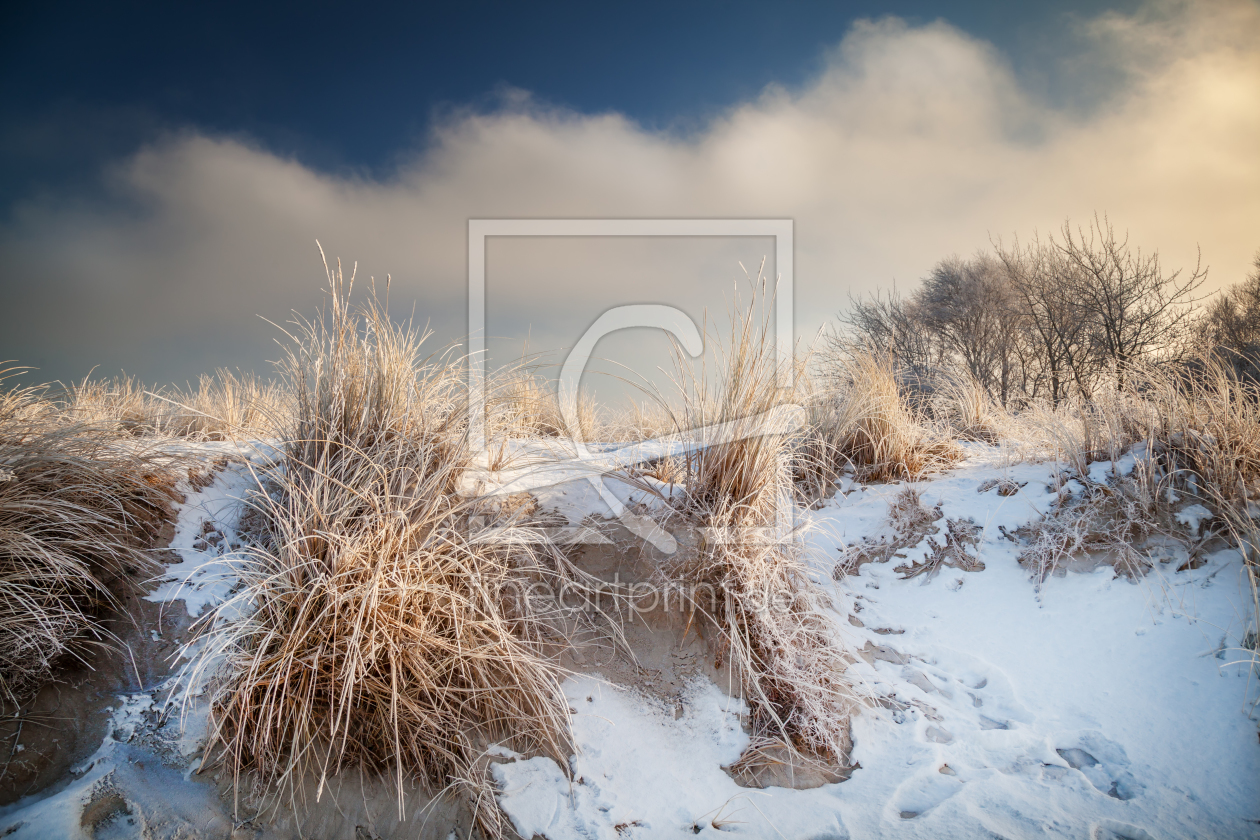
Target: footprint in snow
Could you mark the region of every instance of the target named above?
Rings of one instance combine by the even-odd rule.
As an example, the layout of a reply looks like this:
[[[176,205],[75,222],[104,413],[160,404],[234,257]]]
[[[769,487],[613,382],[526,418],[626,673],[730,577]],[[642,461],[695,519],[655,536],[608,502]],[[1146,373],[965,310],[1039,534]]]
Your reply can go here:
[[[915,819],[926,814],[957,793],[962,789],[963,783],[952,770],[948,773],[932,770],[916,775],[898,787],[890,801],[890,809],[897,818],[904,820]]]
[[[1130,824],[1108,819],[1093,824],[1090,829],[1089,840],[1156,840],[1151,834],[1140,827]]]
[[[1082,732],[1073,739],[1076,745],[1057,748],[1056,752],[1071,770],[1079,772],[1099,791],[1114,798],[1125,801],[1133,799],[1143,788],[1126,769],[1130,763],[1122,746],[1096,732]],[[1055,773],[1049,770],[1054,765],[1048,765],[1045,774],[1048,778],[1063,778],[1069,772],[1060,766]]]
[[[901,673],[901,678],[932,697],[931,702],[947,718],[957,720],[962,727],[983,730],[1008,730],[1030,722],[1033,717],[1017,699],[1009,680],[1002,671],[979,659],[954,651],[937,654],[930,663],[918,659],[907,662]]]

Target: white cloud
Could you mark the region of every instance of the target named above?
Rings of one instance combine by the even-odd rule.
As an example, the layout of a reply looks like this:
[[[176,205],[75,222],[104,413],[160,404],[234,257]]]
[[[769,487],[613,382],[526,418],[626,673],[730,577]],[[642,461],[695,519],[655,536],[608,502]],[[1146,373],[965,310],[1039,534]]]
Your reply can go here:
[[[1129,17],[1110,14],[1082,24],[1089,47],[1078,61],[1113,67],[1122,83],[1089,112],[1051,107],[1027,92],[997,50],[942,22],[914,28],[894,19],[855,23],[818,78],[798,91],[772,87],[689,136],[649,132],[617,114],[585,115],[544,108],[519,93],[491,113],[456,113],[437,129],[430,143],[385,180],[322,173],[235,140],[185,132],[142,150],[110,171],[108,200],[92,202],[45,198],[22,206],[1,236],[10,306],[0,313],[0,355],[44,365],[51,375],[81,375],[94,362],[155,378],[182,377],[218,364],[254,364],[275,332],[252,315],[283,319],[290,307],[310,311],[318,299],[317,236],[329,254],[360,261],[361,274],[394,275],[393,306],[433,320],[443,340],[464,333],[465,224],[468,217],[713,216],[793,217],[797,224],[797,333],[810,333],[854,293],[915,282],[941,256],[986,247],[991,236],[1025,235],[1104,210],[1144,248],[1158,247],[1169,266],[1192,264],[1200,244],[1215,287],[1242,279],[1260,242],[1260,11],[1252,3],[1154,4]],[[490,251],[491,333],[521,339],[532,330],[534,348],[568,343],[609,304],[650,301],[717,309],[740,260],[758,259],[767,243],[697,243],[695,247],[564,242],[501,242]]]

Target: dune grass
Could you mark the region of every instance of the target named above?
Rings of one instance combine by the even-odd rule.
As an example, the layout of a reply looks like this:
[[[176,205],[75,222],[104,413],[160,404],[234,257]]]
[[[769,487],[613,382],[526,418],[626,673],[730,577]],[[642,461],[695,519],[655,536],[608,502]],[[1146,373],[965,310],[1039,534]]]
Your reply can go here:
[[[0,691],[9,702],[17,703],[53,676],[58,661],[68,656],[84,661],[90,649],[115,642],[102,623],[120,587],[135,586],[157,568],[147,552],[176,500],[174,460],[158,451],[120,438],[111,426],[60,422],[43,389],[21,389],[0,394]]]
[[[425,334],[393,323],[374,299],[352,308],[339,268],[330,272],[331,307],[315,320],[299,323],[283,369],[294,396],[294,413],[283,433],[283,458],[257,474],[253,543],[242,573],[243,589],[204,622],[210,637],[202,667],[219,668],[213,696],[210,752],[240,780],[249,773],[269,791],[293,794],[303,776],[319,778],[319,796],[330,776],[349,767],[366,766],[397,779],[401,817],[404,781],[418,778],[431,792],[462,790],[483,833],[499,837],[505,830],[482,759],[486,746],[500,742],[565,763],[573,750],[561,672],[548,653],[563,637],[546,602],[522,596],[531,584],[565,576],[565,562],[540,530],[485,501],[459,496],[459,481],[470,463],[463,367],[446,355],[424,356]]]
[[[518,438],[570,438],[570,432],[560,412],[553,387],[524,361],[497,372],[491,377],[492,383],[487,408],[493,423],[503,434]],[[581,394],[577,404],[579,430],[584,440],[595,441],[610,439],[596,403],[586,394]]]
[[[222,440],[230,438],[273,438],[290,410],[289,396],[278,383],[263,380],[251,374],[220,369],[212,375],[202,375],[196,388],[149,388],[133,377],[125,376],[99,380],[87,379],[62,387],[56,403],[66,422],[90,423],[97,426],[114,426],[135,436],[168,436],[202,440]]]
[[[471,465],[464,365],[453,353],[428,353],[425,333],[393,322],[374,297],[355,307],[339,267],[329,272],[330,307],[313,320],[297,322],[278,385],[222,371],[183,391],[146,389],[134,380],[83,381],[53,398],[49,389],[0,390],[0,690],[14,699],[49,677],[57,659],[110,641],[99,620],[115,588],[151,568],[145,551],[174,496],[171,463],[153,444],[164,437],[278,439],[279,459],[257,469],[240,590],[204,620],[200,667],[214,674],[208,752],[240,781],[249,776],[279,799],[354,766],[386,772],[398,782],[400,815],[405,782],[419,779],[431,792],[460,791],[486,836],[507,832],[486,770],[485,749],[498,742],[566,764],[574,746],[555,653],[567,643],[566,618],[552,599],[523,597],[534,584],[582,586],[584,580],[523,507],[463,495],[462,479]],[[801,360],[778,360],[768,319],[769,285],[760,281],[752,303],[733,302],[730,333],[698,370],[678,351],[678,395],[608,420],[587,400],[579,405],[583,436],[589,441],[689,435],[718,426],[735,433],[723,442],[708,441],[638,470],[685,490],[671,504],[686,536],[661,569],[669,584],[682,583],[714,629],[714,660],[730,670],[751,708],[753,744],[741,768],[785,748],[802,763],[848,764],[850,718],[864,700],[825,594],[810,578],[793,513],[829,492],[844,473],[864,482],[916,480],[963,458],[962,440],[997,444],[1011,459],[1056,458],[1081,487],[1028,529],[1022,558],[1040,584],[1072,556],[1109,552],[1118,568],[1136,576],[1150,568],[1142,546],[1153,538],[1179,540],[1192,557],[1208,538],[1177,527],[1173,505],[1200,501],[1215,513],[1215,534],[1241,546],[1259,619],[1260,392],[1211,356],[1184,367],[1133,367],[1123,390],[1101,388],[1089,398],[1006,409],[961,375],[920,405],[908,397],[890,360],[876,352],[850,351],[812,379]],[[936,551],[931,565],[898,567],[908,577],[972,563],[967,523],[948,521],[944,546],[930,540],[940,515],[907,489],[889,514],[896,540],[850,546],[837,575],[927,538]],[[489,390],[490,436],[495,439],[567,436],[553,395],[525,365],[501,375]],[[1089,465],[1129,453],[1137,461],[1131,474],[1094,480]],[[780,363],[795,365],[795,388],[781,388]]]
[[[834,358],[825,373],[825,386],[809,400],[811,437],[809,465],[819,473],[819,481],[824,485],[833,483],[843,473],[851,470],[860,481],[915,480],[932,471],[948,467],[963,456],[955,441],[956,434],[930,426],[909,403],[898,383],[895,367],[887,357],[870,350],[860,350]]]
[[[1260,620],[1260,595],[1255,588],[1260,567],[1260,552],[1256,551],[1260,503],[1260,388],[1252,381],[1239,377],[1230,360],[1209,353],[1181,363],[1133,365],[1124,389],[1105,387],[1088,399],[1067,400],[1056,407],[1035,404],[1015,413],[989,409],[985,421],[996,428],[1011,460],[1050,458],[1065,464],[1058,499],[1042,519],[1027,527],[1021,558],[1039,584],[1071,559],[1091,555],[1111,563],[1122,573],[1135,577],[1148,573],[1167,545],[1179,546],[1192,566],[1209,546],[1225,542],[1239,547],[1244,559],[1244,571],[1252,593],[1251,639]],[[1192,503],[1203,505],[1213,514],[1204,532],[1189,529],[1175,514]],[[1102,460],[1114,463],[1127,453],[1135,463],[1124,475],[1112,470],[1099,480],[1089,466]],[[1260,667],[1254,643],[1243,654]],[[1071,493],[1069,479],[1075,480],[1078,491]]]
[[[699,447],[668,465],[687,492],[678,513],[699,536],[665,564],[668,575],[694,593],[716,593],[716,598],[694,597],[691,608],[705,614],[716,629],[715,663],[730,668],[750,707],[754,744],[781,744],[801,767],[821,759],[846,767],[850,748],[849,721],[860,699],[845,670],[853,657],[843,648],[823,591],[811,580],[804,561],[804,544],[794,526],[795,482],[809,453],[799,444],[803,431],[792,423],[806,420],[807,412],[793,401],[794,393],[780,387],[780,369],[767,316],[773,291],[759,279],[751,306],[734,301],[728,340],[711,342],[718,347],[716,361],[693,368],[679,349],[676,377],[683,399],[672,420],[679,434],[722,425],[734,431],[733,440]]]

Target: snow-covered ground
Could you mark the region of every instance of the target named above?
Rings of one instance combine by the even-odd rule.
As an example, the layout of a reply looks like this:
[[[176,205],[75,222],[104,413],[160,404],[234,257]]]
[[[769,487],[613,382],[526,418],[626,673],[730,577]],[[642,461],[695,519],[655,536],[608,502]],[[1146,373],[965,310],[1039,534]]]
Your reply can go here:
[[[927,506],[941,505],[943,520],[970,517],[983,527],[979,555],[987,568],[971,574],[944,567],[934,578],[901,580],[892,563],[865,563],[857,575],[831,581],[839,547],[885,528],[889,501],[903,486],[873,486],[836,497],[814,516],[811,539],[817,579],[831,591],[841,614],[855,609],[863,627],[841,624],[852,648],[874,647],[873,666],[862,661],[853,669],[877,696],[895,701],[865,709],[853,722],[855,772],[847,781],[810,790],[739,788],[720,767],[736,759],[748,741],[737,725],[739,706],[708,684],[694,687],[682,717],[650,701],[584,677],[567,683],[581,752],[572,759],[572,785],[549,758],[523,760],[499,766],[503,806],[522,835],[551,838],[710,836],[841,838],[909,837],[1223,838],[1260,836],[1260,743],[1252,705],[1257,688],[1247,666],[1230,665],[1248,621],[1249,593],[1237,551],[1220,551],[1200,569],[1178,573],[1163,564],[1136,585],[1107,567],[1050,578],[1039,591],[1015,560],[1020,548],[1003,536],[1049,507],[1054,464],[997,465],[993,453],[979,449],[960,469],[917,485]],[[1012,497],[977,490],[994,478],[1025,485]],[[925,553],[921,546],[903,552],[913,561]],[[1104,479],[1109,463],[1093,470]]]
[[[1171,562],[1134,584],[1106,567],[1049,578],[1039,589],[1015,560],[1020,548],[1002,535],[1036,518],[1051,501],[1054,464],[1000,465],[996,453],[978,446],[961,468],[917,485],[926,505],[940,504],[943,520],[969,517],[982,527],[978,553],[986,569],[968,573],[945,567],[936,576],[901,580],[890,563],[869,563],[837,582],[830,574],[843,546],[885,530],[889,502],[903,485],[856,486],[813,513],[809,537],[814,576],[833,596],[844,642],[867,653],[851,670],[880,701],[853,719],[855,770],[849,780],[808,790],[739,788],[724,771],[749,742],[739,723],[743,705],[704,680],[691,685],[679,710],[590,675],[566,682],[579,750],[567,775],[551,759],[505,756],[495,769],[504,809],[524,837],[603,838],[724,836],[804,838],[891,837],[1240,838],[1260,836],[1260,744],[1255,717],[1256,679],[1235,650],[1248,623],[1250,595],[1237,551],[1217,552],[1199,569],[1176,573]],[[172,801],[194,809],[210,789],[187,782],[205,727],[204,715],[160,714],[170,683],[119,699],[111,733],[95,756],[63,783],[0,810],[0,834],[14,839],[84,834],[79,814],[100,786],[135,776],[137,744],[178,770],[153,780]],[[193,615],[226,598],[232,586],[232,532],[249,477],[245,466],[232,464],[182,506],[173,548],[180,557],[153,598],[184,600]],[[535,492],[574,521],[599,510],[600,493],[577,483]],[[1023,486],[1013,495],[977,491],[994,478]],[[113,836],[139,836],[142,827],[117,824]],[[923,556],[923,545],[904,550],[910,560]]]

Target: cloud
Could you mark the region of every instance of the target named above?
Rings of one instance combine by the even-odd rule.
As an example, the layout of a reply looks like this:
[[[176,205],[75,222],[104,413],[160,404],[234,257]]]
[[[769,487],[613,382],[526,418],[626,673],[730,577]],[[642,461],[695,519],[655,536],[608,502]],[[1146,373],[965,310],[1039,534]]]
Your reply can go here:
[[[649,131],[617,114],[582,114],[546,107],[520,92],[510,92],[494,110],[454,112],[386,179],[317,171],[242,141],[190,131],[166,137],[110,167],[103,197],[45,196],[17,205],[0,232],[6,306],[0,308],[0,356],[39,365],[47,377],[81,376],[94,364],[160,381],[187,378],[219,365],[261,367],[277,331],[254,316],[283,321],[291,308],[310,313],[320,300],[321,270],[313,240],[382,281],[390,273],[393,309],[431,321],[441,341],[465,334],[466,220],[471,217],[790,217],[796,220],[797,335],[809,335],[855,295],[893,284],[909,287],[941,256],[987,247],[992,236],[1026,235],[1104,210],[1144,248],[1159,247],[1167,266],[1193,265],[1200,245],[1214,287],[1242,279],[1260,240],[1260,9],[1249,3],[1150,4],[1132,16],[1109,14],[1079,23],[1083,49],[1073,60],[1117,80],[1089,109],[1053,106],[1027,90],[997,49],[942,22],[914,27],[896,19],[856,22],[813,81],[795,91],[773,86],[688,135]],[[571,344],[606,306],[634,302],[674,303],[694,313],[721,309],[736,277],[770,248],[767,242],[668,242],[494,241],[489,252],[490,333],[516,349],[528,335],[534,348]],[[643,350],[645,336],[612,341],[600,350],[625,362]]]

